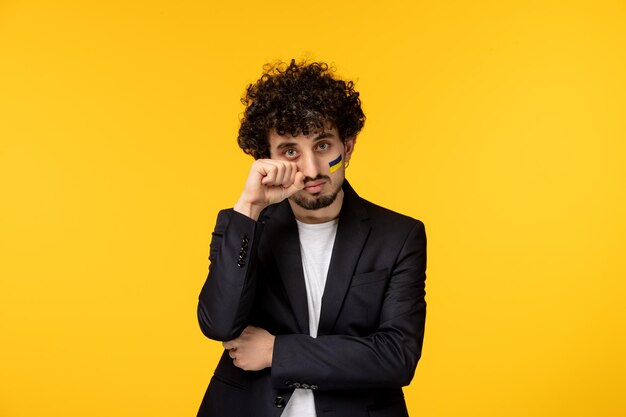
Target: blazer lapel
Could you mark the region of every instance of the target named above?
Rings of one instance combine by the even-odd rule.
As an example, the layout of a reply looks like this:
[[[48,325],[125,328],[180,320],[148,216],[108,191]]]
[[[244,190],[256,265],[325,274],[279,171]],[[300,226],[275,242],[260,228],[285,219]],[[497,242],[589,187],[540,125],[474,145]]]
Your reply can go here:
[[[285,200],[279,204],[271,215],[271,220],[268,225],[272,231],[269,236],[269,244],[272,249],[273,255],[295,317],[301,333],[309,335],[307,298],[301,256],[300,246],[296,221],[288,201]]]
[[[344,180],[344,200],[340,214],[337,232],[322,300],[318,335],[329,334],[333,327],[342,305],[357,264],[371,228],[367,220],[367,213],[358,196],[348,183]]]

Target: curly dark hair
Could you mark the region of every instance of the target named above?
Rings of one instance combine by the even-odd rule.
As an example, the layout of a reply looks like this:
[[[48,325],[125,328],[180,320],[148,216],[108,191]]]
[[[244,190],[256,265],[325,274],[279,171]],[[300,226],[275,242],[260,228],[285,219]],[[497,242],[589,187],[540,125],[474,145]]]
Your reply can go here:
[[[365,119],[358,93],[355,89],[353,81],[344,81],[333,77],[334,69],[324,62],[304,62],[296,63],[294,59],[288,64],[281,62],[265,65],[262,77],[254,84],[250,84],[241,100],[246,107],[239,130],[238,143],[242,150],[256,159],[270,157],[268,137],[270,129],[275,129],[279,135],[289,134],[295,136],[301,134],[308,135],[312,131],[325,128],[329,125],[336,128],[341,139],[355,138],[364,125]]]

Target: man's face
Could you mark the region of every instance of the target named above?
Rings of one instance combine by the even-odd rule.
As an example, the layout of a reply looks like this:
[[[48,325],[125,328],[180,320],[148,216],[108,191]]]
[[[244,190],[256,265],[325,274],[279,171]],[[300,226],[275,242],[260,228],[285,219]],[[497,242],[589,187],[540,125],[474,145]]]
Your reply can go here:
[[[345,176],[344,163],[348,162],[351,156],[354,144],[354,139],[349,139],[343,142],[337,132],[336,128],[327,128],[307,135],[301,134],[297,136],[286,135],[282,136],[277,134],[275,130],[271,130],[269,134],[270,155],[271,159],[275,159],[295,162],[299,171],[305,175],[304,183],[305,188],[292,195],[290,199],[302,208],[309,210],[315,210],[327,207],[334,202],[341,189]]]

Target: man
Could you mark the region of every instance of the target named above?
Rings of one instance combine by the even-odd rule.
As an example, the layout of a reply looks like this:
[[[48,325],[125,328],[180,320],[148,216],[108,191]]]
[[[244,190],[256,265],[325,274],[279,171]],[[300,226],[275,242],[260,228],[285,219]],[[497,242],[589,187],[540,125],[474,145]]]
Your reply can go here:
[[[401,387],[410,384],[421,353],[426,309],[425,297],[426,239],[422,222],[393,212],[361,199],[345,179],[345,170],[351,158],[357,135],[366,120],[354,84],[337,79],[325,63],[297,63],[293,61],[267,68],[261,79],[249,87],[242,101],[246,107],[237,138],[242,149],[255,158],[242,193],[233,209],[220,211],[211,242],[209,275],[200,293],[198,309],[199,324],[206,337],[223,342],[225,350],[201,404],[198,416],[240,417],[381,416],[397,417],[408,415]]]

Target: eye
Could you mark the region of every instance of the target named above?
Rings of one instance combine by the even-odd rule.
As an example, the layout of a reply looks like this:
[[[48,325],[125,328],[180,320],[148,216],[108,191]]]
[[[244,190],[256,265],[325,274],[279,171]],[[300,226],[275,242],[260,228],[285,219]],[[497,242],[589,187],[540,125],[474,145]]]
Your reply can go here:
[[[330,148],[330,144],[326,142],[321,142],[323,143],[319,143],[317,147],[319,148],[317,149],[324,151],[324,150],[328,150]]]
[[[292,148],[289,148],[284,151],[284,155],[288,157],[289,158],[293,158],[297,156],[297,154],[296,150]]]

